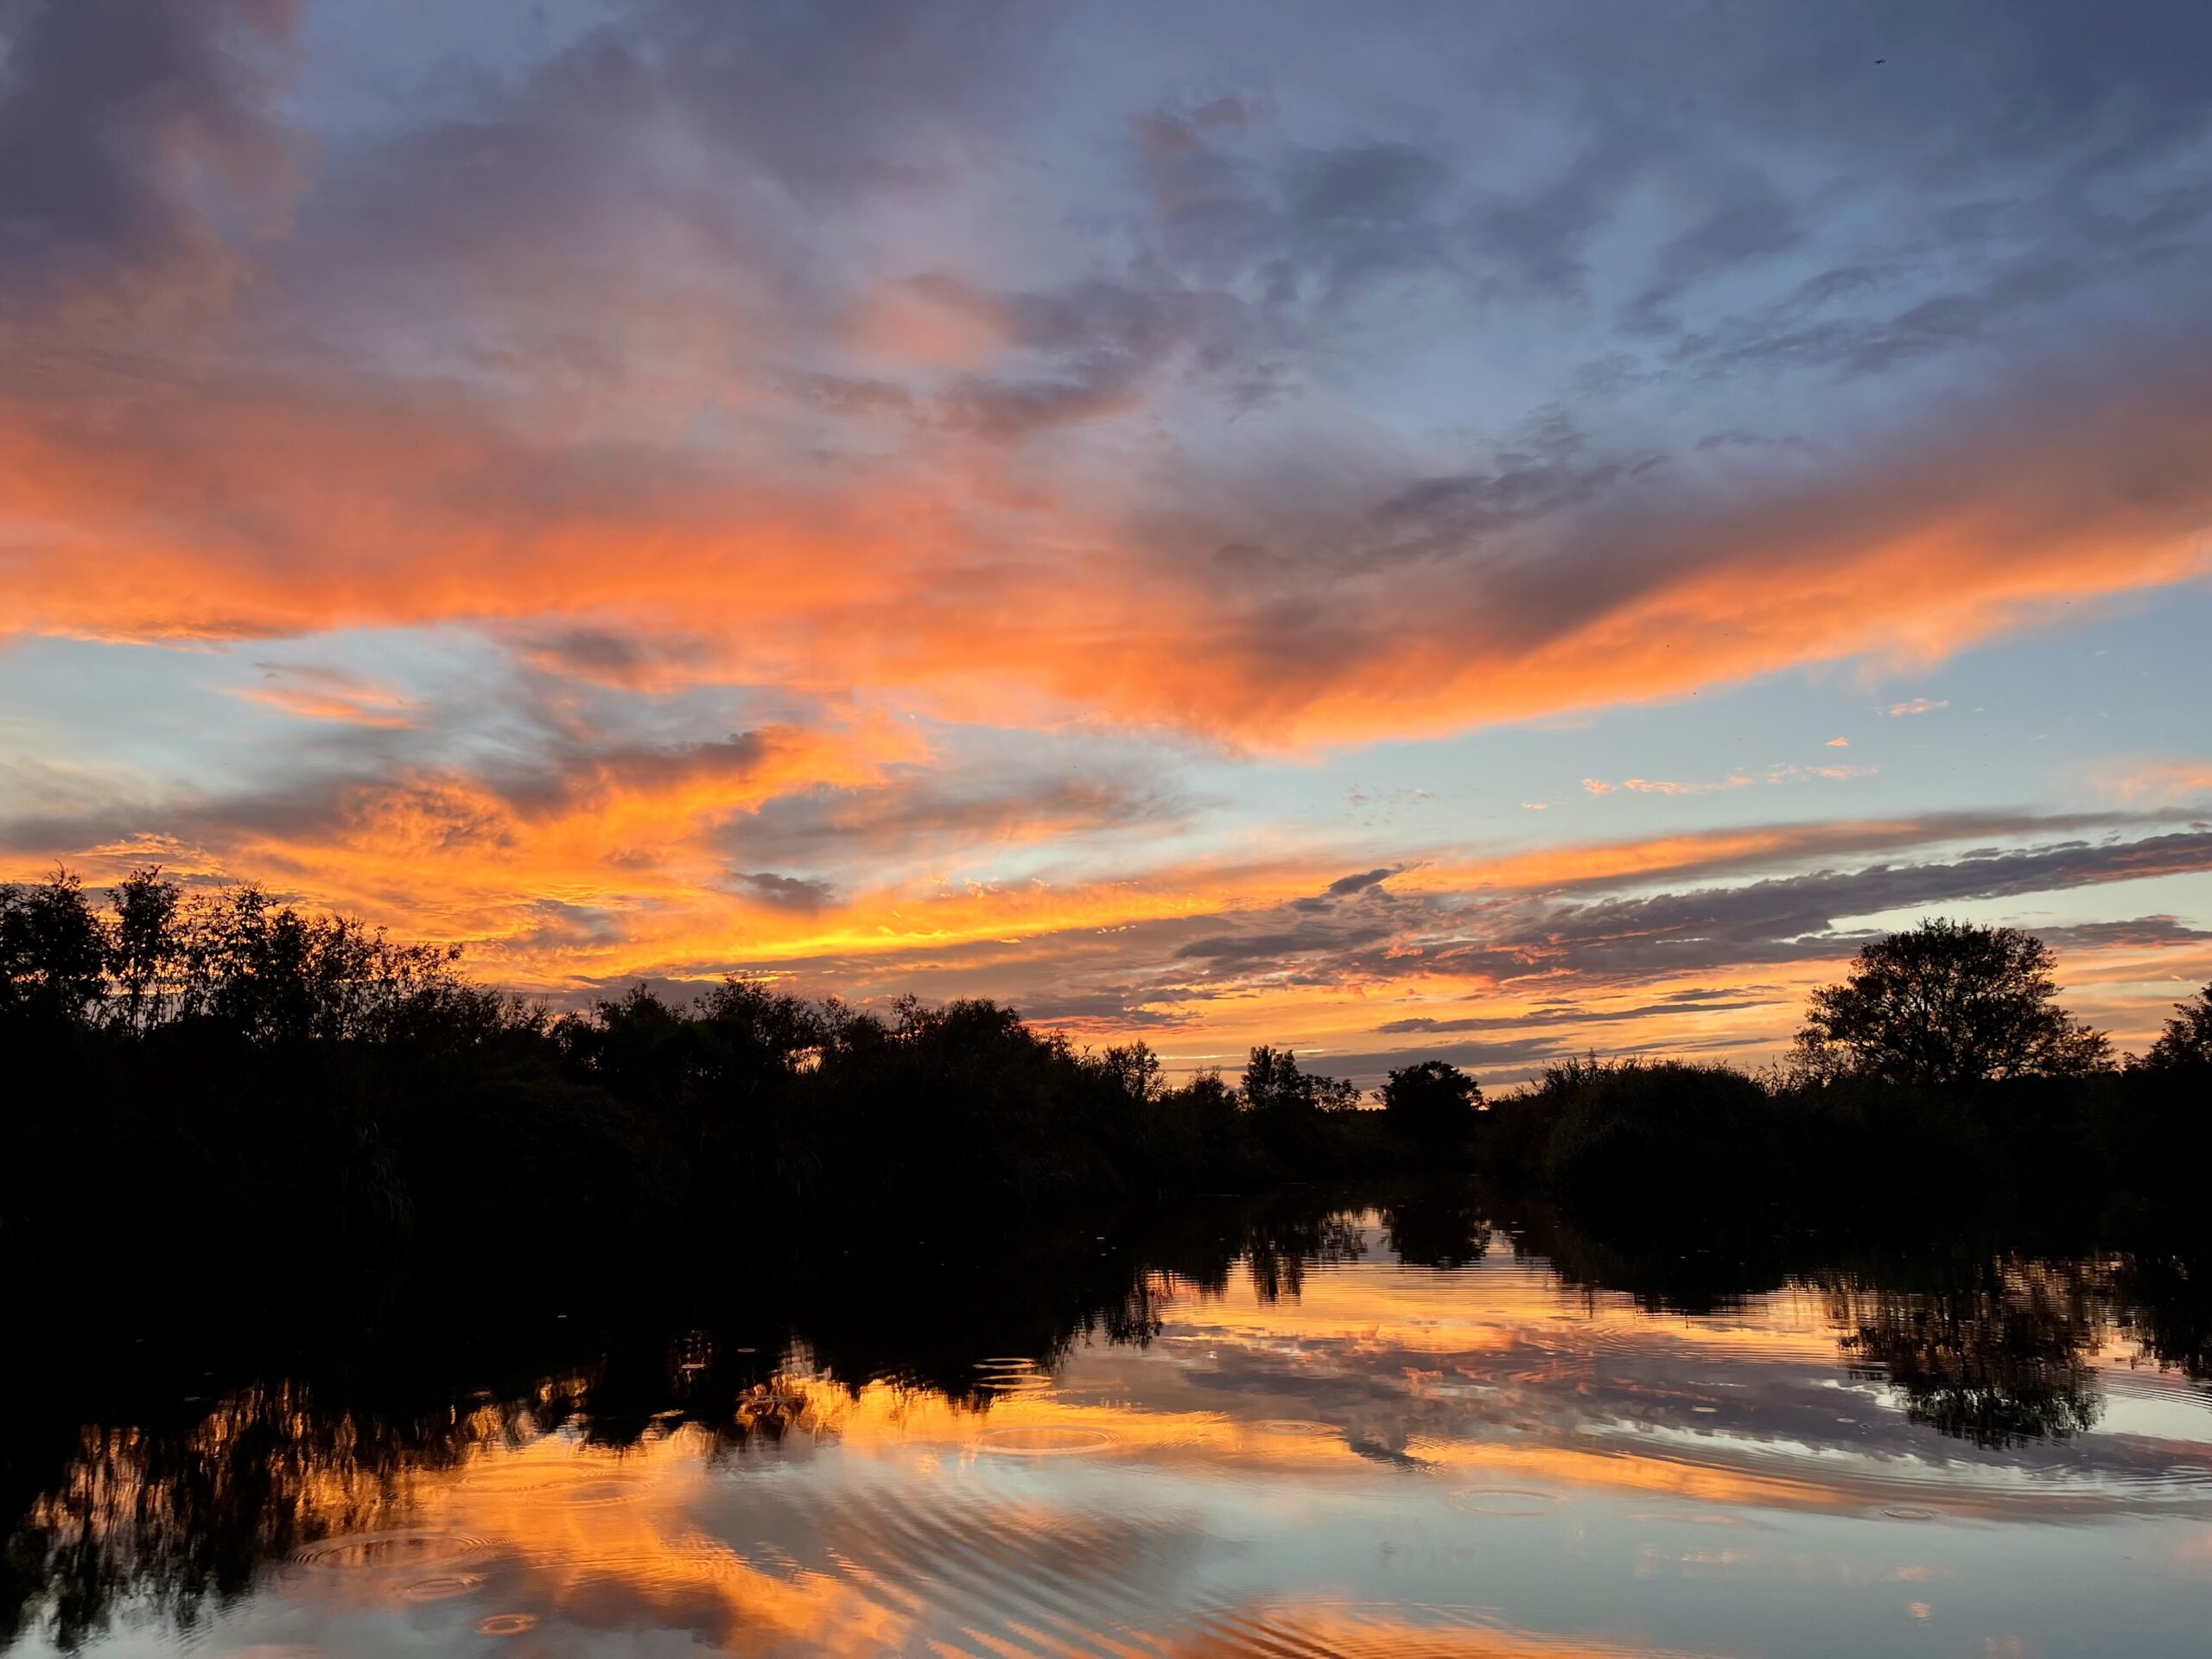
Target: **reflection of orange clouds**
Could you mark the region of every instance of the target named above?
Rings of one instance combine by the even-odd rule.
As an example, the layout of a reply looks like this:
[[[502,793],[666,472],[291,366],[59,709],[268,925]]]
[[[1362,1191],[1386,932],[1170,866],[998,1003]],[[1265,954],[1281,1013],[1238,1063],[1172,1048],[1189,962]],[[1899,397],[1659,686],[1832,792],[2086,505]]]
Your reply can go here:
[[[1708,1346],[1719,1352],[1824,1364],[1834,1357],[1834,1336],[1821,1305],[1812,1298],[1762,1298],[1755,1316],[1681,1319],[1661,1326],[1629,1296],[1618,1293],[1564,1294],[1548,1274],[1517,1267],[1474,1269],[1474,1276],[1437,1273],[1371,1271],[1308,1275],[1296,1300],[1265,1301],[1251,1293],[1249,1275],[1242,1275],[1227,1297],[1204,1302],[1202,1321],[1209,1333],[1247,1341],[1322,1340],[1416,1354],[1502,1352],[1549,1340],[1571,1351],[1632,1333],[1643,1340],[1692,1351]]]
[[[2184,1539],[2176,1547],[2173,1558],[2175,1572],[2180,1576],[2212,1582],[2212,1531],[2207,1531],[2196,1536]]]
[[[422,1516],[435,1532],[519,1543],[524,1600],[581,1629],[686,1628],[731,1652],[1010,1654],[1097,1653],[1159,1656],[1270,1651],[1542,1659],[1610,1659],[1627,1652],[1605,1642],[1512,1630],[1470,1609],[1367,1606],[1315,1598],[1166,1614],[1147,1627],[1102,1617],[1079,1596],[1042,1595],[1035,1620],[1023,1617],[1026,1586],[1010,1575],[987,1628],[971,1622],[938,1562],[908,1563],[888,1554],[866,1506],[832,1509],[804,1556],[702,1532],[696,1516],[720,1478],[696,1430],[686,1430],[614,1457],[580,1453],[558,1438],[486,1458],[426,1495]],[[1241,1446],[1234,1431],[1211,1444],[1182,1434],[1151,1440],[1138,1412],[1007,1399],[981,1418],[874,1384],[840,1409],[825,1387],[807,1387],[817,1433],[834,1432],[842,1458],[899,1452],[899,1475],[919,1515],[955,1501],[943,1465],[925,1454],[934,1442],[969,1446],[1006,1422],[1115,1422],[1122,1454],[1185,1454],[1195,1473]],[[924,1541],[949,1551],[997,1542],[1012,1576],[1059,1560],[1087,1582],[1109,1566],[1098,1554],[1114,1548],[1085,1511],[1004,1493],[939,1517],[945,1534]],[[1336,1460],[1350,1475],[1373,1476],[1338,1444],[1306,1443],[1307,1459]]]
[[[1565,1446],[1420,1440],[1408,1448],[1439,1470],[1457,1474],[1477,1472],[1624,1493],[1660,1494],[1708,1503],[1826,1510],[1858,1508],[1873,1501],[1873,1494],[1852,1494],[1850,1473],[1840,1471],[1821,1479],[1731,1467],[1721,1462],[1694,1462],[1639,1448],[1636,1453],[1592,1452]]]
[[[1196,1619],[1193,1630],[1147,1642],[1134,1651],[1160,1659],[1241,1659],[1252,1655],[1338,1656],[1342,1659],[1674,1659],[1681,1650],[1639,1643],[1631,1647],[1599,1638],[1549,1636],[1500,1625],[1472,1609],[1427,1608],[1417,1621],[1407,1609],[1321,1603],[1232,1610]]]
[[[463,1478],[442,1489],[435,1507],[424,1511],[440,1530],[523,1543],[530,1599],[580,1625],[632,1629],[641,1616],[676,1629],[707,1630],[722,1650],[743,1652],[801,1650],[836,1655],[874,1655],[897,1650],[907,1637],[912,1614],[842,1575],[778,1569],[698,1533],[692,1510],[715,1474],[695,1430],[645,1444],[620,1459],[580,1454],[558,1437],[480,1460],[483,1478]]]
[[[1491,1259],[1465,1272],[1409,1271],[1380,1260],[1312,1271],[1300,1300],[1262,1303],[1244,1272],[1216,1294],[1156,1281],[1170,1323],[1150,1347],[1077,1346],[1058,1371],[1011,1357],[977,1362],[997,1391],[984,1407],[877,1379],[850,1389],[795,1349],[772,1378],[736,1397],[736,1434],[660,1413],[640,1440],[615,1452],[547,1429],[590,1395],[579,1376],[542,1383],[535,1403],[461,1410],[425,1450],[378,1464],[356,1460],[353,1426],[300,1415],[273,1438],[308,1536],[339,1530],[253,1590],[264,1627],[366,1630],[442,1602],[455,1629],[532,1630],[552,1643],[674,1642],[741,1654],[1242,1656],[1260,1653],[1484,1659],[1612,1659],[1659,1652],[1611,1594],[1576,1600],[1577,1574],[1705,1578],[1750,1569],[1779,1597],[1815,1579],[1857,1591],[1960,1583],[1957,1530],[1919,1534],[1914,1554],[1877,1516],[1937,1519],[2025,1522],[2197,1514],[2200,1497],[2142,1480],[2143,1459],[2032,1470],[1894,1437],[1808,1445],[1784,1426],[1759,1433],[1765,1402],[1836,1376],[1828,1287],[1752,1297],[1736,1315],[1683,1319],[1640,1313],[1621,1294],[1579,1295],[1540,1263]],[[149,1464],[125,1432],[91,1432],[64,1504],[124,1533],[142,1515]],[[1676,1427],[1640,1412],[1719,1360],[1732,1362],[1747,1409],[1709,1430]],[[1532,1596],[1491,1577],[1479,1607],[1459,1605],[1457,1580],[1394,1558],[1405,1539],[1429,1565],[1548,1560],[1558,1578]],[[214,1467],[227,1440],[248,1471],[269,1456],[268,1412],[214,1410],[199,1434]],[[1794,1515],[1861,1516],[1878,1554],[1778,1535]],[[2154,1559],[2169,1573],[2201,1577],[2203,1552],[2186,1544]],[[1347,1421],[1270,1419],[1289,1397]],[[1762,1529],[1683,1545],[1681,1525]],[[1532,1522],[1534,1552],[1508,1544],[1495,1529]],[[1388,1468],[1354,1451],[1380,1443],[1408,1455]],[[2153,1448],[2177,1463],[2202,1449],[2180,1440]],[[1481,1357],[1448,1391],[1448,1358]],[[1414,1599],[1415,1587],[1446,1586],[1449,1603]],[[1504,1623],[1534,1611],[1543,1634]],[[420,1547],[377,1556],[374,1540]]]
[[[803,1554],[701,1531],[698,1513],[724,1477],[708,1459],[702,1431],[685,1428],[616,1456],[580,1451],[559,1436],[480,1455],[454,1477],[424,1484],[416,1515],[425,1531],[488,1541],[486,1560],[500,1560],[517,1544],[522,1601],[575,1628],[689,1628],[729,1651],[864,1654],[907,1650],[917,1641],[946,1655],[1108,1651],[1157,1656],[1246,1652],[1263,1632],[1285,1651],[1484,1656],[1614,1656],[1609,1643],[1514,1631],[1468,1611],[1361,1606],[1297,1599],[1173,1617],[1148,1628],[1065,1622],[1058,1637],[1020,1619],[1016,1601],[990,1629],[963,1623],[935,1576],[916,1580],[864,1505],[831,1505]],[[1132,1402],[1091,1406],[1034,1392],[1003,1397],[982,1414],[878,1382],[853,1395],[824,1378],[785,1377],[776,1387],[794,1399],[793,1430],[835,1443],[840,1459],[890,1459],[916,1515],[953,1505],[955,1471],[1029,1430],[1105,1435],[1110,1458],[1136,1458],[1201,1477],[1263,1461],[1281,1473],[1372,1479],[1375,1471],[1338,1438],[1274,1433],[1218,1413],[1150,1412]],[[1087,1576],[1101,1570],[1088,1512],[1003,1493],[939,1514],[943,1550],[1000,1541],[1022,1571],[1064,1549]],[[1687,1473],[1671,1484],[1658,1479],[1635,1488],[1726,1502],[1787,1500],[1783,1488]],[[1489,1466],[1588,1484],[1608,1461],[1497,1458]]]

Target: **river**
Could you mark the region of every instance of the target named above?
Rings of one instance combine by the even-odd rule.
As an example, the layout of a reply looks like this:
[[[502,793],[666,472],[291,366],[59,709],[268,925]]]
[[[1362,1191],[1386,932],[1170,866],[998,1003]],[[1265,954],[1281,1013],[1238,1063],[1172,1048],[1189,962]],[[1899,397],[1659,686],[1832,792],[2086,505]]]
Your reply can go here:
[[[2212,1421],[2202,1282],[2171,1260],[1950,1249],[1876,1268],[1797,1248],[1779,1268],[1669,1239],[1657,1261],[1445,1202],[1244,1218],[1162,1251],[1101,1236],[1055,1259],[1013,1319],[940,1292],[925,1239],[887,1294],[753,1330],[682,1329],[619,1357],[581,1347],[556,1370],[427,1392],[276,1373],[212,1380],[134,1422],[107,1404],[47,1448],[12,1447],[11,1655],[746,1655],[1115,1656],[2190,1655],[2212,1651]]]

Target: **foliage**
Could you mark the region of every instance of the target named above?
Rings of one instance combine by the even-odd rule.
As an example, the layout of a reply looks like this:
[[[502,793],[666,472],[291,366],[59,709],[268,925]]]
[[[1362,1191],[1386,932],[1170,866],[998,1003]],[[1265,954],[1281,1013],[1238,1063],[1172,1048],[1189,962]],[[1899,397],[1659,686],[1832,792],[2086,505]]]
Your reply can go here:
[[[1255,1047],[1236,1085],[1210,1071],[1175,1084],[1141,1042],[1088,1052],[984,1000],[857,1008],[733,978],[682,1004],[639,987],[560,1016],[469,982],[452,950],[395,943],[352,918],[306,914],[253,887],[194,893],[149,869],[135,872],[98,905],[69,874],[0,891],[0,1240],[50,1237],[80,1211],[91,1170],[107,1216],[199,1215],[208,1249],[271,1237],[377,1243],[425,1252],[551,1248],[646,1253],[815,1222],[896,1231],[949,1205],[1001,1217],[1397,1172],[1475,1170],[1503,1180],[1634,1201],[1735,1201],[1915,1179],[2035,1185],[2086,1179],[2167,1205],[2212,1150],[2198,1041],[2208,998],[2181,1008],[2153,1054],[2121,1073],[2101,1068],[2102,1044],[2052,1007],[2049,952],[2024,936],[1938,924],[1869,949],[1854,979],[1815,999],[1808,1065],[1757,1079],[1722,1065],[1588,1058],[1554,1064],[1532,1088],[1485,1100],[1471,1076],[1439,1059],[1398,1067],[1370,1112],[1353,1082],[1303,1070],[1289,1048]]]
[[[1803,1075],[1813,1081],[1862,1077],[1906,1088],[1956,1089],[2024,1077],[2075,1077],[2107,1068],[2110,1046],[2103,1036],[2073,1020],[2056,1002],[2055,958],[2044,942],[2017,930],[1932,919],[1865,947],[1847,982],[1816,990],[1798,1040],[1797,1058]]]
[[[76,877],[59,870],[50,881],[38,887],[12,884],[0,888],[0,1019],[75,1021],[99,1005],[108,956],[98,919]]]
[[[2209,985],[2194,998],[2176,1005],[2173,1015],[2169,1018],[2159,1038],[2136,1064],[2146,1069],[2159,1071],[2212,1068],[2212,985]]]
[[[1540,1166],[1548,1180],[1571,1186],[1657,1185],[1701,1176],[1711,1185],[1758,1160],[1770,1145],[1777,1109],[1774,1098],[1752,1078],[1725,1066],[1638,1059],[1607,1062],[1593,1057],[1562,1062],[1548,1068],[1527,1106],[1548,1119]]]
[[[112,893],[107,915],[94,909],[77,878],[63,870],[42,886],[0,886],[0,1019],[119,1028],[143,1034],[163,1025],[205,1025],[260,1046],[310,1039],[387,1041],[420,1030],[427,1015],[438,1025],[498,1017],[498,998],[460,978],[458,948],[396,944],[348,917],[304,915],[251,885],[191,896],[149,867],[131,873]]]
[[[1392,1070],[1381,1093],[1389,1125],[1412,1144],[1431,1151],[1451,1151],[1462,1147],[1474,1130],[1483,1096],[1476,1080],[1460,1069],[1444,1061],[1433,1059]]]
[[[1251,1049],[1241,1092],[1246,1109],[1264,1114],[1293,1115],[1354,1110],[1359,1107],[1360,1091],[1350,1081],[1300,1071],[1293,1049],[1262,1046]]]

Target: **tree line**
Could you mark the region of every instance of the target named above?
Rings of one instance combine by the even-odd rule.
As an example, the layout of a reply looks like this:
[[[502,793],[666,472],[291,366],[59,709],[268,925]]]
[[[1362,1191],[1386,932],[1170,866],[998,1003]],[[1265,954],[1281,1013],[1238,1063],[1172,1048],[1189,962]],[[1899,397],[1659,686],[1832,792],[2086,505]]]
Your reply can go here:
[[[1142,1042],[1085,1050],[988,1001],[859,1008],[733,977],[683,1006],[643,988],[563,1014],[472,982],[454,949],[397,942],[350,918],[306,913],[251,887],[196,893],[147,868],[98,898],[71,875],[0,887],[0,1072],[7,1080],[0,1227],[28,1230],[97,1209],[111,1217],[193,1201],[232,1226],[404,1239],[512,1230],[653,1238],[799,1217],[886,1218],[958,1198],[1014,1216],[1080,1199],[1145,1200],[1178,1191],[1258,1190],[1283,1182],[1453,1167],[1567,1190],[1708,1192],[1787,1171],[1830,1185],[1907,1153],[1953,1171],[2071,1159],[2131,1187],[2205,1136],[2212,1053],[2212,986],[2179,1007],[2147,1052],[2126,1058],[2059,1006],[2051,950],[2019,931],[1937,920],[1866,945],[1844,980],[1815,993],[1789,1056],[1758,1076],[1713,1063],[1567,1058],[1521,1090],[1487,1098],[1466,1071],[1437,1058],[1394,1069],[1372,1102],[1349,1081],[1303,1068],[1289,1047],[1255,1047],[1238,1079],[1208,1071],[1175,1084]]]

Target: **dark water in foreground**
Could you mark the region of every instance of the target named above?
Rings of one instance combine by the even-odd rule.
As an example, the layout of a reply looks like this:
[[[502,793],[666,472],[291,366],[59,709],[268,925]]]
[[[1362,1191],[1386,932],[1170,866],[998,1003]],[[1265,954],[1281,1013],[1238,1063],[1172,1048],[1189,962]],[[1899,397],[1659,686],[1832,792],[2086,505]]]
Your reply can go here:
[[[694,1333],[665,1344],[659,1376],[614,1377],[588,1362],[537,1382],[372,1412],[331,1405],[309,1382],[268,1380],[180,1404],[164,1425],[89,1423],[35,1481],[8,1550],[18,1653],[305,1655],[2196,1655],[2212,1652],[2212,1405],[2193,1288],[2168,1263],[1980,1254],[1910,1274],[1809,1271],[1758,1294],[1631,1294],[1571,1283],[1523,1239],[1353,1209],[1306,1224],[1290,1244],[1239,1243],[1194,1277],[1137,1262],[1035,1351],[868,1372],[838,1368],[852,1341],[766,1343]]]

